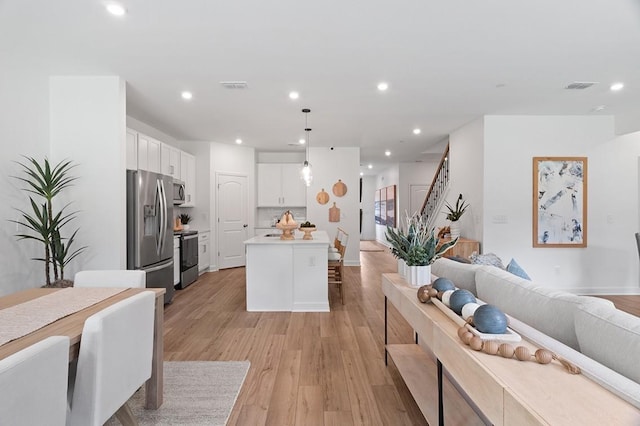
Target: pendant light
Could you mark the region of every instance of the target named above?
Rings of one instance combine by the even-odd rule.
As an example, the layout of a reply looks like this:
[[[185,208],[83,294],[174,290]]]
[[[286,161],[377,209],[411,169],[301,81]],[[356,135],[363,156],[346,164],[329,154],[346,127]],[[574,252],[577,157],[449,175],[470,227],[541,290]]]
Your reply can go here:
[[[307,123],[308,113],[312,111],[307,108],[301,110],[305,115],[305,122],[306,144],[306,149],[305,160],[301,169],[300,174],[301,178],[305,183],[308,188],[311,184],[313,179],[312,173],[312,169],[311,165],[309,161],[309,148],[310,140],[309,136],[312,129],[308,127],[308,121]]]

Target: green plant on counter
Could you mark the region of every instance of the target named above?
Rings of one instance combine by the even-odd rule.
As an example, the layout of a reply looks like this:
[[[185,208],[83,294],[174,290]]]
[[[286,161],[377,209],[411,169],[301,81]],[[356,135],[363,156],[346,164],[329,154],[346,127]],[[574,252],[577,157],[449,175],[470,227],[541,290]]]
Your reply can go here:
[[[188,224],[192,219],[190,215],[185,213],[183,213],[179,215],[181,223],[184,224]]]
[[[32,259],[45,262],[45,280],[46,286],[51,286],[51,265],[53,268],[54,282],[64,281],[64,267],[86,249],[86,247],[70,250],[77,234],[78,228],[68,238],[62,237],[62,229],[76,217],[77,212],[65,212],[69,204],[63,206],[58,212],[54,211],[54,198],[72,184],[77,178],[68,174],[74,166],[70,161],[62,161],[53,167],[46,158],[42,164],[32,157],[25,157],[25,163],[17,162],[21,167],[25,176],[13,176],[17,179],[27,184],[25,191],[36,195],[43,200],[42,204],[35,201],[33,197],[29,196],[32,213],[17,208],[21,215],[20,219],[11,221],[29,229],[31,233],[19,233],[15,235],[19,240],[28,239],[41,242],[44,246],[44,257]]]
[[[439,246],[439,239],[435,234],[434,228],[428,228],[426,217],[419,214],[415,214],[412,216],[406,216],[407,231],[403,231],[401,228],[395,229],[391,227],[387,226],[386,239],[391,245],[391,249],[394,256],[405,261],[408,266],[423,266],[430,265],[443,255],[446,251],[457,243],[458,237]]]

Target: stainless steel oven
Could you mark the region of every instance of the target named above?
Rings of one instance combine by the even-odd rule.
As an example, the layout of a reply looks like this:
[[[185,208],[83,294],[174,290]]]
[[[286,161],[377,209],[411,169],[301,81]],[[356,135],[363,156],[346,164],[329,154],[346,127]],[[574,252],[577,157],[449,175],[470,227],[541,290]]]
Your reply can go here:
[[[198,277],[198,235],[197,231],[183,231],[179,233],[180,237],[180,281],[178,288],[183,289],[195,281]]]

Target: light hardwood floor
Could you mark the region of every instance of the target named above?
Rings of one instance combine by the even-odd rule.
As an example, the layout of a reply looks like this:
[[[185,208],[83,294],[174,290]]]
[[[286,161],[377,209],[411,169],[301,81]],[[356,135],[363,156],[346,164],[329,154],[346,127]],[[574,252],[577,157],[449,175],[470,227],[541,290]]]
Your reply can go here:
[[[381,274],[396,271],[396,262],[387,250],[381,252],[361,252],[361,267],[345,267],[345,305],[341,304],[337,288],[330,287],[331,313],[252,313],[245,311],[245,270],[240,268],[205,274],[187,289],[177,292],[173,303],[165,308],[165,360],[250,360],[251,367],[229,421],[229,425],[420,425],[426,423],[393,365],[386,367],[384,363],[384,297],[381,290]],[[394,309],[390,307],[389,343],[410,343],[414,340],[412,330]]]
[[[243,267],[205,274],[189,288],[177,292],[173,303],[165,308],[165,360],[250,360],[251,367],[229,421],[229,425],[418,425],[426,423],[392,363],[385,367],[383,347],[384,333],[384,297],[381,290],[381,274],[396,271],[396,262],[386,249],[382,252],[360,252],[361,267],[345,267],[345,305],[341,304],[337,288],[331,287],[330,295],[331,313],[250,313],[245,311],[245,272]],[[389,343],[413,343],[413,331],[390,304],[389,313]],[[640,296],[608,296],[621,309],[640,316]]]

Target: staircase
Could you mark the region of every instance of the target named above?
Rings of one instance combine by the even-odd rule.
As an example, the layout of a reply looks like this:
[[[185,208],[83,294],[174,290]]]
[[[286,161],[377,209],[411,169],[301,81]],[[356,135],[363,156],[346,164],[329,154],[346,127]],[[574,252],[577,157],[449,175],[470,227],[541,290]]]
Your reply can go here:
[[[435,176],[428,191],[424,202],[420,211],[422,215],[426,216],[428,228],[433,227],[436,219],[440,211],[448,192],[450,176],[449,165],[449,145],[447,145],[440,162]]]

